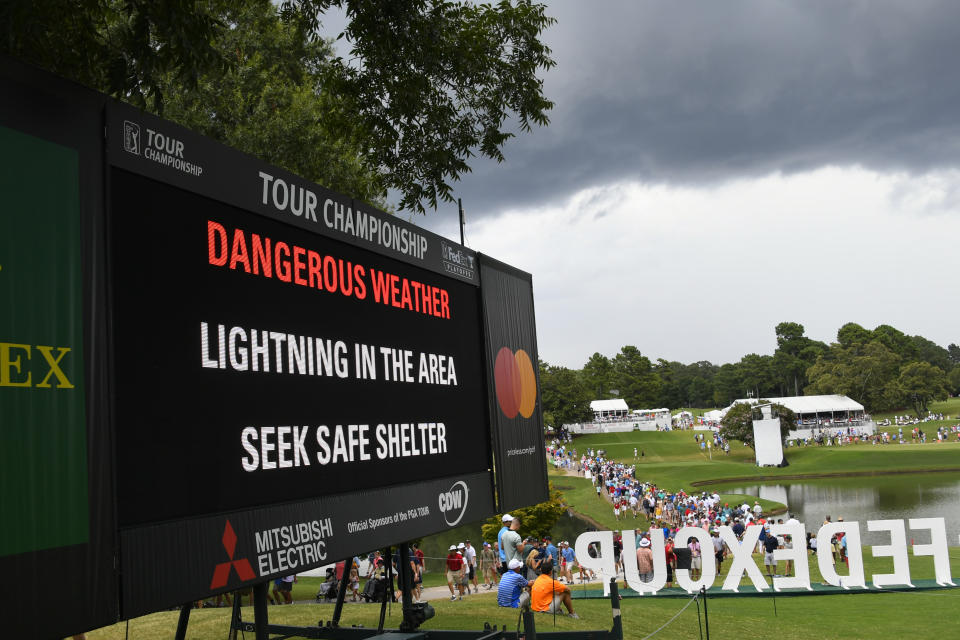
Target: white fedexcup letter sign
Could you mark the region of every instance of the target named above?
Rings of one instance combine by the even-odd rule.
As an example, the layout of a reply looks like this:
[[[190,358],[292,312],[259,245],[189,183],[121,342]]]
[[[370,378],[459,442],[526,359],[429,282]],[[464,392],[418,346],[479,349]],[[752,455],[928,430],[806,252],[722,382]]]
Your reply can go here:
[[[938,585],[943,586],[947,585],[954,586],[951,575],[947,537],[944,518],[912,518],[908,521],[911,529],[929,529],[931,533],[931,544],[913,544],[913,552],[915,556],[928,555],[933,556],[934,561],[936,581]]]
[[[683,527],[676,533],[675,542],[678,547],[687,546],[691,538],[695,538],[699,542],[701,553],[701,576],[697,581],[690,580],[690,571],[685,569],[676,569],[677,585],[684,589],[689,593],[697,592],[702,587],[709,588],[714,582],[716,575],[716,567],[711,537],[707,531],[698,527]]]
[[[828,584],[846,589],[853,587],[866,588],[859,523],[855,521],[829,523],[822,526],[817,534],[818,548],[817,558],[821,575]],[[841,576],[837,573],[831,549],[830,541],[832,537],[843,531],[847,544],[847,555],[849,567],[847,576]]]
[[[793,561],[794,577],[773,577],[773,587],[775,591],[779,591],[783,588],[804,588],[808,590],[812,590],[810,583],[807,551],[805,547],[805,526],[798,522],[794,524],[776,524],[771,527],[771,532],[773,536],[786,535],[792,536],[792,549],[778,549],[773,551],[774,561]]]
[[[890,574],[872,574],[872,581],[875,587],[880,588],[887,586],[900,585],[914,587],[910,579],[910,575],[904,524],[903,520],[881,520],[867,522],[868,531],[876,532],[881,531],[890,531],[891,545],[873,545],[872,550],[873,557],[893,557],[894,572]]]
[[[628,586],[642,595],[648,593],[655,595],[666,583],[666,561],[664,547],[664,539],[662,529],[657,528],[651,534],[651,549],[653,560],[654,575],[651,582],[642,582],[639,577],[636,551],[631,554],[630,549],[636,549],[636,539],[633,531],[623,530],[623,541],[624,549],[622,553],[626,581]]]
[[[855,588],[868,589],[865,578],[861,535],[858,521],[827,523],[819,529],[817,560],[821,576],[827,584],[845,589]],[[770,588],[751,554],[757,546],[762,527],[754,525],[746,528],[740,541],[729,526],[718,527],[719,536],[731,553],[731,566],[722,586],[723,590],[737,593],[745,573],[758,592]],[[906,523],[902,520],[867,521],[867,530],[873,532],[890,532],[890,544],[872,546],[873,557],[892,557],[894,573],[871,575],[873,585],[879,590],[888,585],[914,587],[911,581],[906,538]],[[663,529],[654,528],[648,534],[653,561],[653,579],[647,583],[640,579],[636,554],[637,540],[634,530],[623,530],[623,564],[627,586],[641,595],[656,593],[667,584]],[[775,536],[790,535],[793,543],[792,549],[775,549],[772,554],[777,562],[793,561],[793,575],[773,577],[773,589],[811,589],[805,527],[800,523],[771,525],[770,533]],[[605,595],[610,595],[609,581],[617,577],[613,549],[614,533],[610,531],[582,533],[575,542],[576,556],[581,565],[596,572],[602,580]],[[937,585],[953,587],[944,518],[916,518],[908,520],[911,530],[930,530],[931,544],[912,544],[914,556],[932,556]],[[677,547],[687,546],[690,539],[697,538],[701,548],[702,576],[696,581],[691,579],[689,570],[677,568],[677,586],[691,593],[712,586],[717,574],[712,539],[704,528],[685,527],[676,532],[675,540]],[[841,534],[846,544],[847,575],[839,575],[831,550],[831,538]],[[597,544],[597,558],[589,555],[590,544]]]
[[[723,584],[723,590],[738,592],[742,575],[746,573],[757,590],[762,591],[767,588],[764,576],[753,560],[752,555],[753,550],[757,545],[762,527],[758,526],[747,527],[742,536],[742,542],[738,540],[730,527],[722,526],[719,530],[720,537],[731,551],[733,558],[729,573]]]
[[[575,542],[575,554],[580,565],[597,573],[600,578],[604,588],[604,594],[609,596],[609,580],[616,577],[616,568],[613,550],[614,535],[612,531],[596,531],[581,534]],[[596,543],[598,548],[597,558],[591,557],[589,553],[589,545]]]

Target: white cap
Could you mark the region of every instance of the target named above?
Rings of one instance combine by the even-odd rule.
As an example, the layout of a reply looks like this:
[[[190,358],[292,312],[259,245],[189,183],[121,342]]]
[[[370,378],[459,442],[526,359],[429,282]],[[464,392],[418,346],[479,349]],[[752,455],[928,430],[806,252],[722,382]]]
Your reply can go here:
[[[449,547],[449,551],[456,551],[457,549],[456,545],[452,545]]]
[[[458,550],[460,548],[465,548],[465,544],[462,542],[457,545]]]
[[[519,560],[515,558],[511,560],[510,560],[508,564],[508,569],[515,569],[519,568],[523,566],[523,563]]]
[[[513,520],[513,517],[509,514],[505,514],[504,516],[503,514],[502,521],[505,522],[509,522]]]
[[[651,543],[649,539],[645,538],[641,538],[640,542],[639,543],[640,547],[649,547]]]

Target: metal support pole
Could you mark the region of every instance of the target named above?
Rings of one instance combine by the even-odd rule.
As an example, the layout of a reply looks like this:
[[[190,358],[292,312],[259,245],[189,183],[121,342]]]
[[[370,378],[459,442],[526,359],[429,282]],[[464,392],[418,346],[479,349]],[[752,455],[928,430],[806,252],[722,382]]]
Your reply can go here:
[[[623,640],[623,629],[620,605],[620,596],[618,592],[616,577],[610,579],[610,598],[612,610],[613,622],[611,633],[616,640]]]
[[[703,601],[703,606],[705,629],[706,640],[710,640],[709,627],[708,609],[707,602],[707,592],[706,587],[701,587],[701,594]]]
[[[241,616],[241,595],[239,591],[233,593],[233,600],[231,618],[230,631],[228,636],[228,640],[236,640],[237,636],[237,633],[240,629],[242,617]]]
[[[259,583],[253,586],[253,594],[255,633],[256,640],[269,640],[267,596],[269,581]]]
[[[460,230],[460,242],[462,246],[465,245],[464,236],[464,225],[465,227],[464,213],[462,205],[462,200],[458,197],[459,220]]]
[[[190,614],[193,604],[192,602],[182,604],[180,611],[177,628],[175,636],[175,640],[185,640]]]
[[[522,611],[522,615],[524,630],[524,640],[536,640],[535,616],[529,606],[525,606]]]
[[[402,602],[403,620],[400,626],[401,631],[410,632],[414,630],[419,626],[413,616],[413,599],[412,595],[413,585],[413,577],[411,573],[409,548],[407,543],[401,543],[398,548],[399,554],[398,580],[401,591]]]
[[[394,596],[393,585],[392,559],[391,556],[391,547],[387,547],[383,556],[385,560],[387,587],[384,594],[384,598],[382,602],[378,626],[378,634],[382,634],[384,627],[388,601],[392,602]]]
[[[353,559],[351,557],[344,561],[344,570],[340,580],[333,617],[331,623],[333,627],[338,627],[345,599],[346,592],[349,586],[351,572]]]

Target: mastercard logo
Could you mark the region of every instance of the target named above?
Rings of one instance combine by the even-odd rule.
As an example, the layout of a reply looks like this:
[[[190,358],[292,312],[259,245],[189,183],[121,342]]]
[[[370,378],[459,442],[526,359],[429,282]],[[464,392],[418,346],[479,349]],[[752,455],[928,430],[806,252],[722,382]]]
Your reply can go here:
[[[535,408],[537,392],[535,375],[531,359],[525,351],[519,349],[516,353],[504,346],[497,354],[494,370],[496,395],[499,406],[504,415],[509,418],[515,418],[518,413],[525,418],[530,418]]]

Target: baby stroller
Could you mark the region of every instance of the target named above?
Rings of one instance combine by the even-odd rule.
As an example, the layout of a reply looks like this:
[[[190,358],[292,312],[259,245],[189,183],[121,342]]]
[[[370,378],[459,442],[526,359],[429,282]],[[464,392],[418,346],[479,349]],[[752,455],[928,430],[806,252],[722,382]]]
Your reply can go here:
[[[387,596],[387,581],[382,572],[379,577],[374,577],[369,579],[360,595],[361,599],[365,602],[383,602]]]
[[[339,587],[339,582],[336,578],[334,569],[329,567],[326,571],[326,575],[325,582],[321,584],[317,593],[316,598],[318,602],[322,602],[326,600],[336,600]]]

